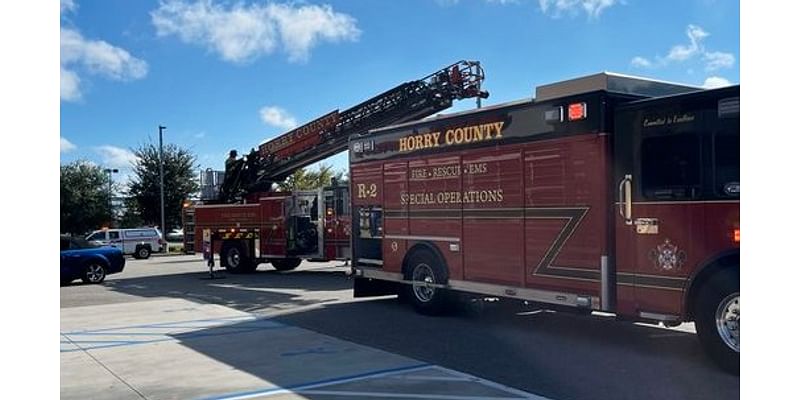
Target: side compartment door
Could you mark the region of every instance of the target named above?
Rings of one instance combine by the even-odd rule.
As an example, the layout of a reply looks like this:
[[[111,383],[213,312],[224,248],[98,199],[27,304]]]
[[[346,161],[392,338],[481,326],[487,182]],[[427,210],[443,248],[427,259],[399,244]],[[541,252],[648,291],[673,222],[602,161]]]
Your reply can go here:
[[[323,227],[320,202],[322,197],[322,191],[297,191],[285,200],[287,224],[287,249],[290,255],[302,258],[323,258]]]
[[[324,236],[325,258],[330,259],[350,259],[350,229],[349,196],[349,186],[334,186],[325,189],[323,192],[324,200]]]
[[[284,210],[284,201],[285,197],[268,197],[259,200],[262,213],[261,229],[259,233],[261,254],[264,256],[285,257],[287,249]]]
[[[682,103],[663,104],[620,111],[616,117],[615,150],[615,180],[617,187],[615,217],[617,292],[618,312],[647,319],[674,320],[681,314],[684,287],[691,272],[690,266],[700,261],[705,238],[702,227],[704,222],[703,189],[706,138],[705,111]]]

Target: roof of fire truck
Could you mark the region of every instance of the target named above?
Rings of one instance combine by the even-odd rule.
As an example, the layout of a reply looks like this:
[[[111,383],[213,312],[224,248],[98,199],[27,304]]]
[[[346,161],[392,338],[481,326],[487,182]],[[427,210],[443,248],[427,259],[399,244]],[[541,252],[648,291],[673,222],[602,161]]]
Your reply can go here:
[[[602,72],[594,74],[570,79],[549,84],[540,85],[535,88],[535,97],[507,102],[459,112],[446,114],[440,114],[424,119],[384,127],[376,129],[369,132],[380,132],[431,121],[438,119],[447,118],[481,112],[529,103],[537,103],[564,97],[599,91],[650,98],[681,94],[704,90],[700,87],[643,77],[633,76],[610,72]]]

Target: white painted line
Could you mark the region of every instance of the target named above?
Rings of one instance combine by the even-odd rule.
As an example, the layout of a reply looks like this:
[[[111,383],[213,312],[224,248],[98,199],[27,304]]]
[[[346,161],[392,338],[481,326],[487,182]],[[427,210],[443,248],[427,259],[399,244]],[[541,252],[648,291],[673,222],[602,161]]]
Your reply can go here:
[[[472,375],[461,372],[438,366],[432,366],[431,369],[435,369],[444,372],[452,374],[456,376],[472,379],[486,386],[490,387],[510,393],[511,393],[524,399],[537,400],[551,400],[545,397],[532,394],[507,386],[480,378]]]
[[[430,369],[432,365],[422,365],[418,367],[405,368],[394,371],[380,372],[372,374],[365,374],[350,378],[327,380],[317,383],[307,384],[289,388],[284,388],[277,386],[258,391],[227,396],[225,395],[216,397],[208,398],[208,400],[242,400],[256,398],[261,398],[283,394],[292,393],[298,393],[303,390],[313,389],[314,388],[328,386],[388,376],[405,373]]]
[[[495,397],[477,396],[449,395],[423,394],[399,393],[377,392],[365,392],[325,390],[299,390],[294,392],[298,394],[319,395],[346,396],[351,397],[393,398],[421,399],[440,400],[518,400],[520,397]]]
[[[411,375],[409,376],[393,376],[388,378],[394,379],[405,380],[415,380],[438,381],[450,381],[467,382],[474,381],[473,379],[462,377],[454,377],[432,376],[425,376]]]

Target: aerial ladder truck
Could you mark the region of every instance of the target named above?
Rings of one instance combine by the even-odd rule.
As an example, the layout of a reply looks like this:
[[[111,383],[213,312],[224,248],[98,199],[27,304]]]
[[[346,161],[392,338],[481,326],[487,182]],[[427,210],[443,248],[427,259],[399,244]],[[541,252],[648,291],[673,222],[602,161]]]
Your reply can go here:
[[[253,272],[260,263],[270,263],[278,270],[293,270],[304,259],[315,261],[346,260],[350,258],[350,233],[349,186],[336,182],[319,190],[286,192],[273,190],[274,184],[282,181],[297,170],[346,150],[350,136],[357,135],[363,138],[370,130],[393,124],[419,120],[451,107],[454,100],[488,98],[488,93],[481,88],[484,78],[483,70],[477,61],[460,61],[417,80],[406,82],[344,111],[336,110],[261,144],[231,166],[219,180],[219,189],[214,197],[203,199],[202,204],[184,204],[185,249],[190,252],[200,248],[213,268],[214,253],[219,253],[220,264],[232,273]]]

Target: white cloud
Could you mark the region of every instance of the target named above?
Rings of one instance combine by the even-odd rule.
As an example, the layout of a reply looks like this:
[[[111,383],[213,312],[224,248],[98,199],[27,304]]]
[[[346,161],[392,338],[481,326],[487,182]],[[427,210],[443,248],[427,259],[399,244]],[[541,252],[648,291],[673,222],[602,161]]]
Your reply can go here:
[[[268,125],[288,130],[297,126],[297,122],[295,118],[285,110],[279,107],[271,106],[265,106],[259,111],[262,121]]]
[[[673,45],[666,57],[656,56],[654,60],[638,56],[634,57],[631,61],[631,65],[635,67],[645,68],[654,67],[665,67],[672,63],[678,63],[690,61],[690,60],[701,61],[705,64],[705,71],[710,72],[723,68],[731,68],[737,60],[733,54],[719,51],[707,51],[703,43],[704,39],[711,35],[699,26],[689,24],[686,30],[686,34],[689,38],[689,44]]]
[[[88,40],[82,37],[80,33],[72,29],[61,28],[61,63],[62,67],[72,64],[80,64],[88,69],[91,73],[100,75],[117,80],[129,80],[143,78],[147,73],[147,63],[130,55],[127,51],[101,40]]]
[[[573,16],[577,15],[581,11],[585,12],[589,18],[598,18],[605,9],[622,2],[619,0],[539,0],[539,5],[542,12],[554,18],[558,18],[567,13]]]
[[[732,83],[726,79],[718,76],[711,76],[706,79],[703,84],[703,88],[709,89],[723,87],[732,85]]]
[[[644,57],[636,56],[631,61],[631,63],[634,67],[649,68],[653,66],[653,63]]]
[[[81,94],[79,86],[80,84],[80,79],[74,71],[67,70],[61,67],[60,72],[60,96],[61,100],[70,101],[75,101],[81,98]]]
[[[693,25],[688,25],[686,33],[690,40],[690,45],[676,45],[672,47],[667,57],[668,60],[679,61],[683,61],[690,58],[702,50],[702,45],[701,41],[706,37],[710,35],[700,27]]]
[[[109,145],[95,147],[95,150],[101,157],[104,167],[127,169],[131,168],[133,163],[137,160],[137,158],[134,153],[129,150]]]
[[[706,71],[713,71],[717,70],[721,68],[728,68],[732,67],[735,62],[735,58],[733,54],[729,53],[721,52],[706,52],[703,57],[706,62]]]
[[[159,36],[175,35],[185,43],[201,45],[218,54],[223,60],[238,63],[245,63],[273,52],[280,46],[292,62],[306,61],[310,56],[311,49],[322,41],[334,42],[358,40],[361,32],[356,26],[356,20],[348,14],[335,12],[330,5],[306,5],[271,3],[246,5],[240,2],[229,6],[215,4],[213,0],[196,1],[192,3],[182,0],[164,0],[150,16]]]
[[[79,85],[81,80],[76,69],[95,75],[102,76],[113,80],[126,81],[144,78],[147,74],[148,66],[146,62],[135,57],[122,48],[116,47],[102,40],[93,40],[85,39],[78,31],[68,28],[62,28],[60,32],[61,40],[60,44],[61,68],[61,100],[73,101],[82,97]]]
[[[72,143],[62,136],[60,138],[60,152],[63,153],[71,151],[77,148],[77,146]]]
[[[72,0],[60,0],[60,11],[63,15],[64,12],[74,12],[77,8],[77,4]]]

